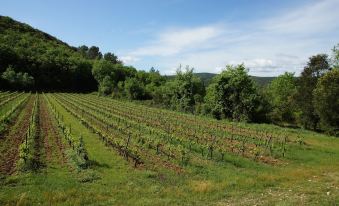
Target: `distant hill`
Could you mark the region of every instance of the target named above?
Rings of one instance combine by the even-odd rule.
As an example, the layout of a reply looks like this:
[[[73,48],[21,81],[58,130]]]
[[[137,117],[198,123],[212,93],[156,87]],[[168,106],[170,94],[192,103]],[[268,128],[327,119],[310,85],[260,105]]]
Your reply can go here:
[[[260,86],[264,86],[270,83],[275,77],[265,77],[251,76]],[[210,82],[213,78],[213,77],[217,75],[218,74],[212,73],[195,73],[195,75],[196,75],[202,79],[205,83],[205,84],[209,84]]]
[[[277,77],[264,77],[252,76],[252,78],[259,84],[257,85],[264,86],[268,84]]]
[[[195,75],[201,78],[201,80],[206,84],[204,85],[208,85],[211,81],[217,74],[213,73],[195,73]]]
[[[275,77],[265,77],[251,76],[259,86],[264,86],[270,83]],[[217,74],[213,73],[195,73],[196,76],[200,77],[205,84],[206,85],[208,85],[211,81]],[[170,75],[166,78],[172,79],[176,76],[174,75]]]
[[[0,16],[0,74],[4,72],[9,66],[12,66],[16,72],[28,73],[30,75],[34,77],[34,88],[40,90],[68,90],[77,91],[96,90],[96,82],[91,74],[92,62],[89,60],[84,58],[77,50],[77,48],[70,46],[66,43],[44,32],[32,27],[27,24],[16,21],[9,17]]]

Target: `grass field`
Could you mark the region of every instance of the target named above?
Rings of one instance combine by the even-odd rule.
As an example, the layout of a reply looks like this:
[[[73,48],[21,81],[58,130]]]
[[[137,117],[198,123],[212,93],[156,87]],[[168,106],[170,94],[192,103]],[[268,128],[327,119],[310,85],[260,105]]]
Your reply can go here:
[[[64,93],[38,94],[0,92],[1,133],[0,144],[0,205],[230,205],[337,205],[339,201],[339,139],[308,131],[282,128],[273,125],[234,123],[158,109],[89,94],[70,94]]]

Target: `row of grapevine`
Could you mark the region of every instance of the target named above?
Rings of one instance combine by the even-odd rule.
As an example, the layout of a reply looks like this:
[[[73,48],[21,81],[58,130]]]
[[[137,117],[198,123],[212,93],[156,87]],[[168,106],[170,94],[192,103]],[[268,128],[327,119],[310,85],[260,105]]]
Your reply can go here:
[[[37,161],[34,158],[34,153],[36,140],[38,135],[39,117],[39,98],[38,94],[36,94],[32,112],[28,127],[26,133],[24,142],[19,146],[19,168],[22,170],[36,169],[39,166]]]
[[[176,136],[168,133],[168,132],[145,124],[141,121],[133,121],[129,118],[125,118],[121,115],[115,115],[97,106],[92,105],[88,105],[86,103],[78,101],[77,98],[73,98],[71,102],[77,103],[75,104],[82,107],[88,111],[94,111],[98,114],[104,116],[115,123],[119,127],[124,127],[124,125],[129,127],[128,131],[132,132],[133,128],[137,128],[138,132],[146,134],[153,134],[149,141],[157,141],[161,146],[164,142],[168,145],[179,148],[181,156],[181,159],[186,159],[188,153],[194,151],[201,152],[203,156],[208,154],[207,150],[212,150],[206,146],[197,144],[193,141],[188,140],[181,136]],[[141,136],[138,138],[143,142],[146,140]],[[114,127],[113,123],[110,127]],[[212,151],[210,151],[211,157],[212,155]]]
[[[139,110],[132,107],[127,107],[126,104],[116,104],[114,100],[106,100],[107,98],[96,99],[88,96],[72,95],[66,95],[70,98],[77,99],[77,104],[82,104],[83,106],[94,107],[102,110],[100,112],[113,114],[120,117],[124,117],[134,121],[140,124],[144,123],[148,126],[160,129],[174,136],[184,137],[192,145],[202,145],[201,152],[204,153],[204,149],[208,151],[212,159],[213,151],[219,151],[223,158],[225,152],[232,152],[257,159],[264,155],[271,155],[272,157],[273,152],[284,155],[286,148],[286,138],[283,138],[282,141],[273,141],[273,138],[255,138],[252,136],[247,136],[233,132],[231,133],[214,129],[212,130],[203,126],[196,126],[195,123],[189,122],[183,122],[181,117],[176,117],[174,122],[164,111],[160,116],[155,112],[148,112],[142,109],[140,105],[136,106]],[[266,156],[264,160],[268,160]]]
[[[16,92],[1,92],[0,95],[0,103],[5,100],[5,99],[15,95],[18,93]]]
[[[129,111],[132,113],[138,113],[147,115],[150,114],[153,118],[162,117],[158,120],[169,122],[175,122],[179,124],[188,124],[196,128],[200,128],[212,132],[216,130],[220,130],[224,132],[228,132],[238,134],[242,134],[248,136],[255,136],[255,138],[263,138],[267,139],[271,138],[280,140],[285,138],[285,133],[279,132],[281,133],[264,131],[258,129],[258,130],[247,128],[242,124],[233,123],[229,122],[226,125],[224,122],[208,118],[182,113],[166,110],[154,108],[149,107],[127,102],[123,102],[103,97],[99,97],[92,95],[83,95],[82,94],[83,98],[95,99],[100,102],[106,102],[111,106],[115,108]],[[291,134],[288,135],[291,136]]]
[[[24,93],[20,93],[16,94],[12,93],[11,95],[4,97],[0,98],[0,107],[1,107],[6,104],[11,102],[13,100],[23,95],[24,95]]]
[[[118,119],[108,118],[102,115],[97,111],[86,108],[83,108],[79,105],[75,104],[62,96],[63,95],[54,95],[59,103],[64,106],[64,108],[80,119],[83,124],[95,132],[99,134],[102,139],[109,145],[116,149],[123,156],[134,161],[135,165],[136,165],[146,161],[155,163],[152,161],[161,162],[165,164],[169,164],[168,160],[173,163],[171,166],[188,162],[187,161],[187,151],[179,146],[174,146],[160,138],[165,136],[162,136],[155,135],[154,132],[150,131],[145,132],[143,128],[122,119]]]
[[[29,98],[30,94],[25,94],[25,97],[23,98],[15,104],[12,106],[10,110],[6,111],[6,113],[1,116],[0,119],[0,124],[2,124],[8,122],[8,121],[12,114],[22,107],[24,104]]]
[[[79,167],[83,168],[87,167],[89,159],[87,151],[85,147],[83,139],[81,135],[79,136],[72,134],[72,128],[70,124],[69,126],[64,123],[63,116],[59,114],[54,104],[52,104],[48,97],[44,95],[44,97],[56,120],[57,120],[58,126],[60,129],[66,141],[76,154],[76,159],[74,160]]]

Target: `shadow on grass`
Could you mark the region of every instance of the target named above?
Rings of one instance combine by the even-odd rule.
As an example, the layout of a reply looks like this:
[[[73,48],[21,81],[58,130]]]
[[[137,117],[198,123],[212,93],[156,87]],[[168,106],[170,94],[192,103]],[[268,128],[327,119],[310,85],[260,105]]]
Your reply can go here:
[[[94,160],[88,160],[87,163],[88,168],[110,168],[110,167],[109,165],[104,163],[100,163]]]

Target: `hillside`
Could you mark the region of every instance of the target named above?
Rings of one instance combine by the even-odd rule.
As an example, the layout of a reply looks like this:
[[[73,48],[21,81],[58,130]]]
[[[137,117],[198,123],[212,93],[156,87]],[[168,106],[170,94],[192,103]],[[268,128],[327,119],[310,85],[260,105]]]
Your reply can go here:
[[[31,87],[25,86],[25,90],[62,91],[95,91],[97,88],[97,84],[91,72],[93,63],[93,60],[85,57],[76,47],[71,46],[64,42],[49,34],[34,28],[27,24],[16,21],[8,17],[0,16],[0,73],[2,74],[9,67],[13,67],[15,72],[26,73],[34,78],[34,83]],[[210,73],[196,73],[203,81],[207,86],[212,79],[216,74]],[[273,79],[273,77],[252,77],[260,85],[265,85]],[[0,79],[0,87],[11,89],[4,80]],[[167,76],[170,79],[175,76]]]
[[[34,78],[35,85],[34,83],[33,89],[42,90],[60,90],[77,91],[96,90],[96,82],[91,73],[92,64],[90,60],[85,59],[77,50],[75,47],[71,47],[66,43],[48,34],[23,23],[14,20],[8,17],[0,16],[0,73],[3,73],[10,65],[14,68],[15,72],[27,73]]]

